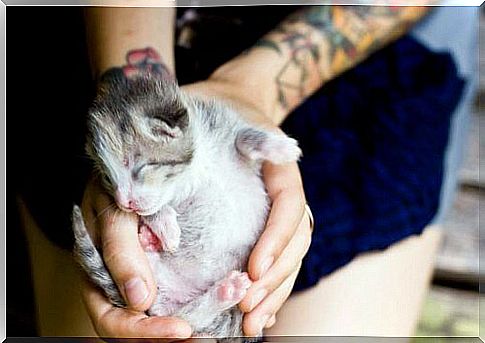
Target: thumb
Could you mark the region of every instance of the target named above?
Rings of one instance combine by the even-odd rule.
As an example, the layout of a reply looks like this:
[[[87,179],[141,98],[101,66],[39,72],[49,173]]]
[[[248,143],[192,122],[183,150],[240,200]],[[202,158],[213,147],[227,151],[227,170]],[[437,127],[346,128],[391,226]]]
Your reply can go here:
[[[101,244],[103,256],[105,263],[127,304],[129,308],[139,311],[144,311],[148,309],[153,302],[156,292],[156,287],[150,266],[146,255],[139,242],[138,235],[138,217],[132,213],[127,213],[116,210],[112,210],[103,214],[100,221]]]

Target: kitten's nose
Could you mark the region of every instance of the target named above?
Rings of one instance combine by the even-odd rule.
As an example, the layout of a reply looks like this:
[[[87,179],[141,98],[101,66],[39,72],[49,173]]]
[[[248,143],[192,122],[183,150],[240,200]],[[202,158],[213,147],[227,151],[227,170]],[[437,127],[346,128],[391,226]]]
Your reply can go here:
[[[137,211],[138,209],[138,208],[134,200],[129,200],[128,203],[128,208],[132,210]]]
[[[116,199],[119,207],[123,210],[129,212],[138,210],[138,208],[136,202],[123,194],[124,193],[118,190],[116,192]]]

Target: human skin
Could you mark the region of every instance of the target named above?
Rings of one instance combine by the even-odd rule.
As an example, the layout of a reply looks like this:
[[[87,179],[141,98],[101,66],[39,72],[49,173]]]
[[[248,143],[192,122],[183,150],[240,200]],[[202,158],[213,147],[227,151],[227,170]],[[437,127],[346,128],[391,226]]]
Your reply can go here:
[[[208,80],[182,87],[185,91],[218,98],[229,103],[247,119],[275,129],[292,110],[326,82],[360,62],[371,53],[397,38],[426,13],[426,9],[414,7],[394,8],[319,6],[303,8],[288,18],[245,53],[221,66]],[[188,324],[176,318],[146,317],[142,312],[150,306],[155,294],[155,283],[137,236],[137,221],[133,214],[115,214],[110,206],[112,202],[93,178],[87,187],[82,206],[84,215],[94,240],[101,249],[108,268],[128,303],[129,309],[114,308],[95,288],[86,283],[82,287],[83,298],[97,332],[102,336],[119,337],[190,337]],[[248,270],[253,283],[239,307],[246,313],[243,324],[245,333],[251,335],[258,333],[262,327],[270,327],[275,321],[275,314],[290,294],[303,258],[310,244],[311,234],[309,219],[304,213],[305,201],[301,178],[296,164],[277,166],[268,163],[263,166],[263,177],[272,202],[272,209],[264,232],[250,256]],[[122,66],[129,51],[150,46],[158,51],[168,69],[173,71],[173,8],[90,8],[85,12],[94,74],[99,75],[110,68]]]

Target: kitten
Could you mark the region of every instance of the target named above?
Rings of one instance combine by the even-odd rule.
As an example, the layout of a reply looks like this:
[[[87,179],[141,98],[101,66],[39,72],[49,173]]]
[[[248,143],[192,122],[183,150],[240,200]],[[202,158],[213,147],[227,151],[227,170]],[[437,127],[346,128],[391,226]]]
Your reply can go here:
[[[156,298],[147,314],[154,316],[176,316],[187,320],[195,333],[219,337],[242,336],[242,314],[237,306],[252,283],[246,271],[249,254],[265,226],[270,202],[261,178],[261,165],[264,160],[279,164],[297,160],[301,153],[296,141],[284,135],[256,127],[245,122],[227,106],[211,101],[205,101],[186,94],[169,78],[147,74],[130,78],[113,72],[104,78],[97,98],[89,114],[87,151],[103,180],[107,191],[111,194],[120,210],[136,212],[140,217],[139,237],[148,257],[158,286]],[[125,303],[88,234],[79,208],[75,206],[73,212],[73,225],[75,236],[75,254],[78,261],[94,283],[104,291],[113,304],[123,307]]]

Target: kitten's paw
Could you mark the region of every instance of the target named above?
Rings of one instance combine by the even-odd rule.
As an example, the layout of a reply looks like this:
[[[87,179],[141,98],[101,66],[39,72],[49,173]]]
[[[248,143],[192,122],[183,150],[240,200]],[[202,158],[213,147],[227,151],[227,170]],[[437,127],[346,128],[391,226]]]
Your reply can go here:
[[[171,217],[166,217],[164,221],[164,229],[161,231],[163,232],[160,238],[162,245],[163,250],[169,252],[174,252],[178,249],[180,242],[181,231],[176,219],[177,218]]]
[[[178,249],[180,242],[181,230],[178,224],[177,219],[177,213],[172,207],[168,206],[164,206],[157,214],[147,219],[148,224],[161,243],[163,251],[170,252],[174,252]]]
[[[246,272],[232,271],[225,279],[221,280],[217,287],[217,300],[222,308],[226,309],[231,307],[239,303],[244,297],[248,289],[252,283],[247,273]]]
[[[161,251],[162,247],[161,242],[157,235],[155,235],[150,227],[146,224],[144,222],[140,222],[139,227],[138,238],[139,236],[139,241],[144,251],[149,252],[156,252]]]
[[[239,152],[251,160],[266,160],[276,164],[280,164],[297,161],[301,155],[301,151],[296,140],[282,134],[249,128],[251,129],[242,130],[237,136],[236,141],[236,146]]]
[[[261,145],[260,151],[254,151],[261,158],[269,161],[275,164],[280,164],[297,161],[302,153],[300,148],[299,148],[296,140],[282,135],[277,135],[275,134]]]

